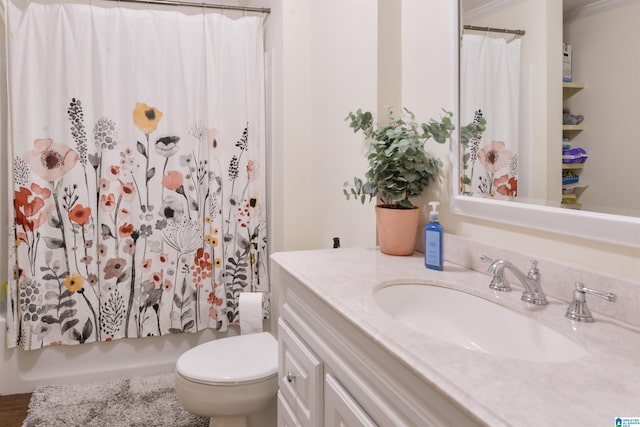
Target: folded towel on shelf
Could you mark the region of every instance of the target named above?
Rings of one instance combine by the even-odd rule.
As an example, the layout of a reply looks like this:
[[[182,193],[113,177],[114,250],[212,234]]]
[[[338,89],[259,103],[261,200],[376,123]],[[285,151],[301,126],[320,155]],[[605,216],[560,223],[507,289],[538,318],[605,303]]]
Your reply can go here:
[[[568,150],[563,150],[562,161],[564,163],[584,163],[588,157],[586,151],[580,147],[576,147]]]
[[[563,111],[563,124],[566,125],[577,125],[581,123],[584,119],[584,115],[578,115],[572,114],[568,108],[564,108]]]
[[[564,170],[562,176],[562,184],[565,185],[578,183],[579,179],[579,175],[575,174],[573,171],[569,170]]]

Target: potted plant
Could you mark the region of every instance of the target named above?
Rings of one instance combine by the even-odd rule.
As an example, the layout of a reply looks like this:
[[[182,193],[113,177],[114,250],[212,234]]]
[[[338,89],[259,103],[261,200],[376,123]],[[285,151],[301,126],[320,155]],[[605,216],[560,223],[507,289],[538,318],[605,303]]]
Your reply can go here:
[[[368,143],[366,154],[369,166],[364,179],[355,177],[352,183],[346,182],[343,190],[347,199],[354,198],[364,204],[368,197],[369,201],[375,198],[380,201],[376,208],[376,220],[380,250],[384,253],[392,255],[411,255],[414,249],[419,215],[419,209],[411,203],[411,199],[420,195],[430,182],[440,179],[441,161],[425,149],[425,143],[432,138],[439,143],[444,143],[451,137],[451,133],[455,128],[451,119],[452,113],[445,110],[439,122],[431,118],[427,123],[417,123],[412,112],[404,108],[401,115],[395,116],[392,110],[388,110],[387,124],[374,126],[372,113],[359,109],[355,112],[350,112],[346,119],[355,132],[362,131]]]

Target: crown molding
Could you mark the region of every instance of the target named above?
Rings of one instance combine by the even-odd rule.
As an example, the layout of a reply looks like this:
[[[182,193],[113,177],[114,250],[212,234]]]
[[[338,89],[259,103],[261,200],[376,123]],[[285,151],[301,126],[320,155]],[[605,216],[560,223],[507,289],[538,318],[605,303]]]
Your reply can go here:
[[[507,8],[526,1],[528,0],[492,0],[482,5],[467,11],[463,11],[464,21],[470,21],[484,17],[503,10]]]
[[[615,8],[620,7],[639,2],[640,0],[597,0],[593,2],[569,11],[564,17],[564,21],[569,21],[600,13],[602,13]]]

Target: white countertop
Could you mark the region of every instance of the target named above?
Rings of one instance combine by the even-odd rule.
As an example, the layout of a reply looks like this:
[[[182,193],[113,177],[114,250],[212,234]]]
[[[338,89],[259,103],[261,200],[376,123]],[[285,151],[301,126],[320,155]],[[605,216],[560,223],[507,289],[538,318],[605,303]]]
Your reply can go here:
[[[375,249],[356,248],[276,253],[272,259],[389,352],[410,367],[434,387],[491,426],[615,426],[615,417],[640,417],[640,330],[594,312],[596,322],[590,324],[573,322],[565,318],[566,303],[550,298],[550,304],[541,308],[530,306],[520,301],[521,292],[515,287],[513,292],[501,293],[489,290],[490,277],[446,262],[443,272],[425,269],[421,252],[409,257],[386,256]],[[550,363],[510,359],[466,349],[437,340],[407,326],[383,312],[374,301],[373,292],[377,288],[390,282],[432,282],[480,296],[532,317],[579,343],[588,352],[587,356],[572,362]]]

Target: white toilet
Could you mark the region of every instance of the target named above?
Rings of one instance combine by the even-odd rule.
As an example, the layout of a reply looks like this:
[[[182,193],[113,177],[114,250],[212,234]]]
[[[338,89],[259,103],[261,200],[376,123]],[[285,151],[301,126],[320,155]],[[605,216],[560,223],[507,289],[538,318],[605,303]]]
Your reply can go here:
[[[275,411],[275,400],[278,384],[277,342],[272,335],[266,332],[262,332],[219,339],[196,346],[181,355],[176,364],[176,392],[180,403],[185,409],[193,414],[210,418],[210,427],[250,427],[247,422],[250,415],[254,416],[262,411]]]

